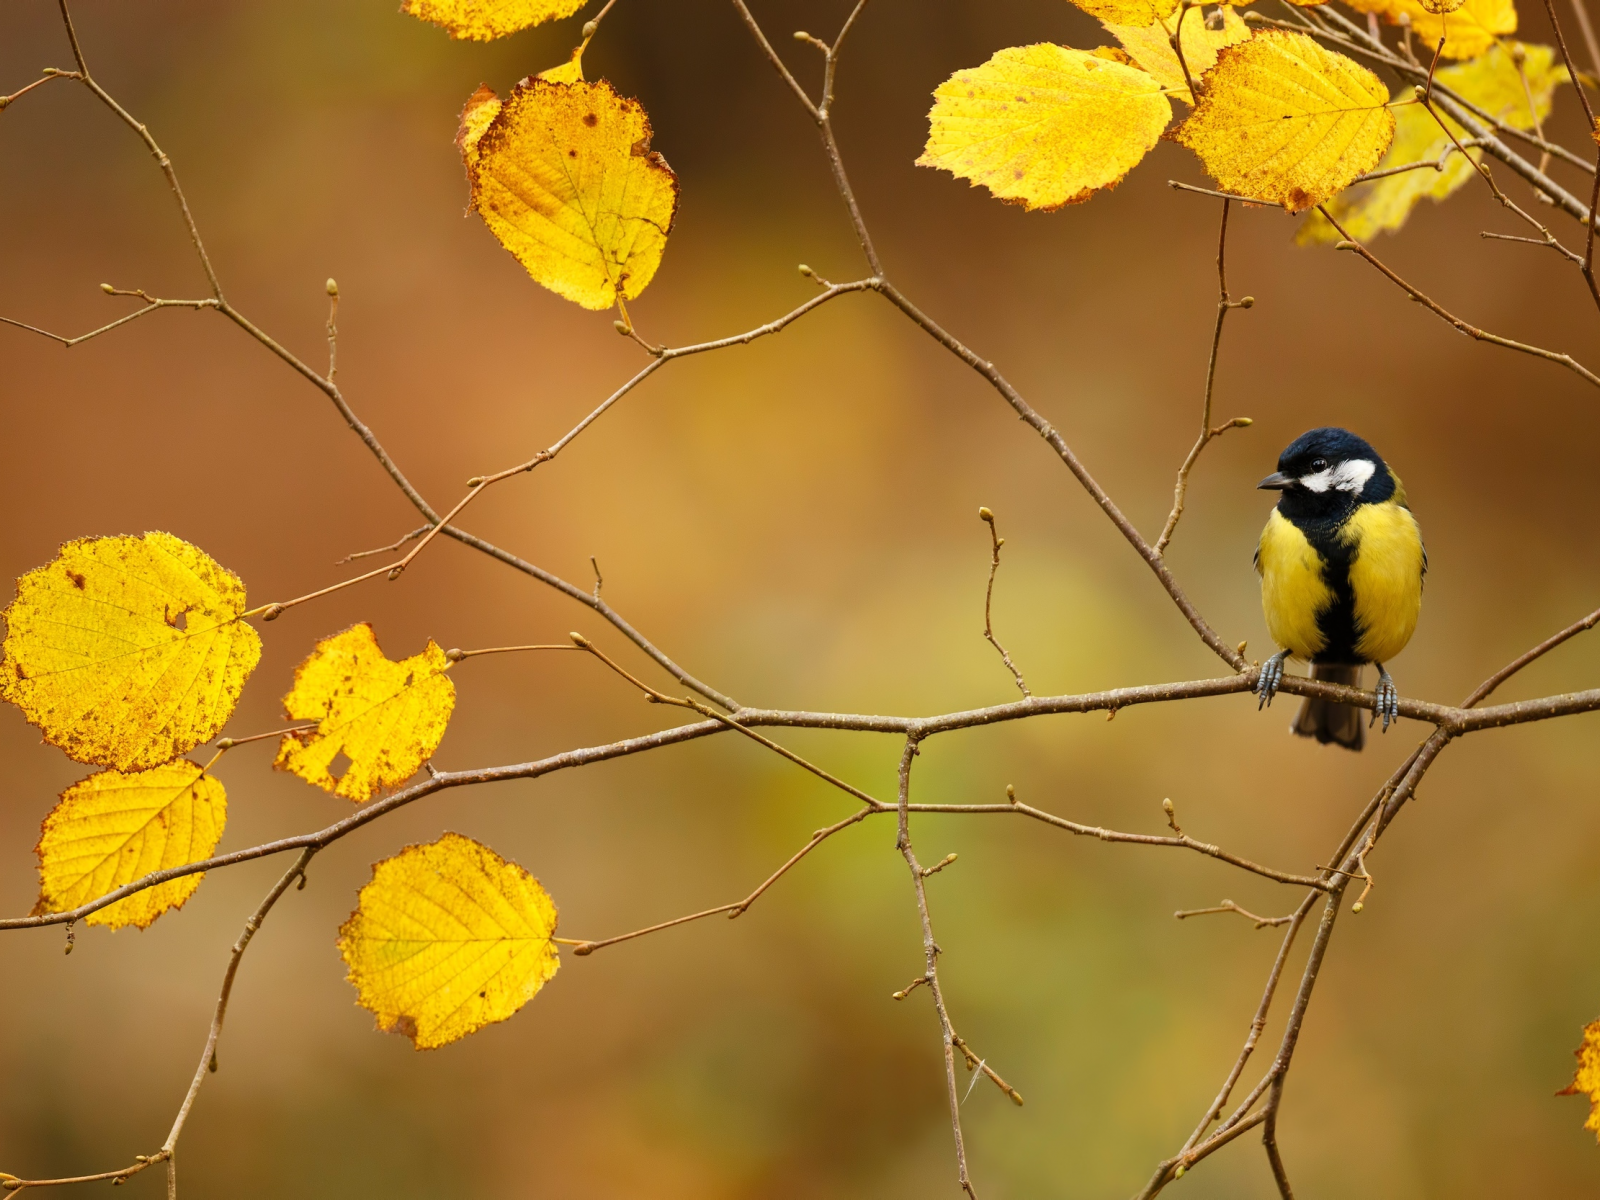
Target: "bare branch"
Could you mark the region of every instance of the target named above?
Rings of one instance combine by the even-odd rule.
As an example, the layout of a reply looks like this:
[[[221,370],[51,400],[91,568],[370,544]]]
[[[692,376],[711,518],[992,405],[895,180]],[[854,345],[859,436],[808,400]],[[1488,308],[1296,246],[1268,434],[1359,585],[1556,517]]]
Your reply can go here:
[[[217,1069],[216,1051],[238,967],[249,944],[274,905],[291,884],[304,879],[305,869],[317,851],[315,847],[307,847],[269,892],[255,912],[247,919],[243,931],[233,947],[203,1052],[192,1082],[161,1151],[164,1156],[172,1156],[192,1106],[207,1075]]]
[[[938,957],[941,951],[934,936],[926,895],[926,877],[913,849],[909,825],[909,795],[911,765],[918,752],[917,740],[908,738],[902,755],[899,770],[899,806],[897,846],[905,860],[911,875],[922,932],[925,968],[924,977],[932,997],[941,1032],[949,1108],[958,1168],[958,1184],[971,1200],[976,1200],[976,1193],[970,1179],[960,1118],[961,1101],[957,1089],[954,1058],[955,1035],[947,1010],[938,976]]]
[[[1376,258],[1366,246],[1354,240],[1323,205],[1318,209],[1343,238],[1336,248],[1353,250],[1387,278],[1458,331],[1475,340],[1497,345],[1562,365],[1593,385],[1600,388],[1600,377],[1567,354],[1547,350],[1487,332],[1457,317],[1401,277]]]
[[[698,912],[610,938],[577,942],[574,953],[579,956],[586,956],[602,948],[711,916],[727,913],[731,919],[741,915],[786,873],[825,840],[881,810],[863,807],[850,816],[813,834],[810,840],[742,900]]]
[[[1460,706],[1464,709],[1472,709],[1508,679],[1536,660],[1578,634],[1594,627],[1600,620],[1599,608],[1528,651],[1484,681]]]
[[[1219,905],[1190,910],[1179,910],[1174,913],[1175,919],[1182,920],[1195,916],[1225,913],[1236,913],[1253,922],[1256,929],[1274,927],[1292,922],[1295,918],[1293,914],[1277,917],[1262,917],[1238,905],[1230,899],[1224,899]]]
[[[1226,239],[1230,202],[1225,198],[1222,204],[1217,255],[1217,268],[1219,296],[1213,337],[1208,361],[1199,434],[1198,439],[1180,468],[1174,490],[1174,504],[1154,548],[1156,555],[1163,555],[1183,514],[1189,475],[1200,455],[1209,442],[1232,428],[1249,426],[1254,422],[1249,418],[1235,418],[1216,428],[1210,426],[1217,362],[1225,318],[1232,308],[1253,308],[1254,298],[1247,296],[1236,302],[1229,295],[1226,278]]]
[[[979,509],[980,518],[987,524],[992,539],[992,556],[985,598],[985,623],[984,636],[997,651],[1024,697],[1030,697],[1031,693],[1020,671],[1013,662],[1007,651],[994,634],[992,623],[992,599],[995,581],[1000,562],[1000,550],[1005,541],[998,534],[993,513],[986,506]]]

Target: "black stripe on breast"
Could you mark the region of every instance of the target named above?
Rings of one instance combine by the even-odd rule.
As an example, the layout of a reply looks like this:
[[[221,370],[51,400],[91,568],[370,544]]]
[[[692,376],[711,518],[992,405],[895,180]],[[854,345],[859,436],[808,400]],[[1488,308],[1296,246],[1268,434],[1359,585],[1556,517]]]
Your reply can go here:
[[[1342,506],[1336,513],[1308,513],[1300,505],[1280,503],[1279,512],[1301,531],[1321,558],[1323,580],[1336,597],[1334,603],[1317,617],[1317,624],[1325,642],[1324,648],[1313,660],[1318,663],[1351,664],[1367,661],[1355,650],[1360,636],[1356,621],[1354,597],[1348,573],[1356,548],[1341,541],[1340,533],[1357,505]]]

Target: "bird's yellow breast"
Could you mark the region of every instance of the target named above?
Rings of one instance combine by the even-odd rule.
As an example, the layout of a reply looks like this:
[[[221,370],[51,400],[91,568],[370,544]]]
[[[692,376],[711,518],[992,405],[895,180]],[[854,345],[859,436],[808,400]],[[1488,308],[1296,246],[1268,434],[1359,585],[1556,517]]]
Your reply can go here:
[[[1290,651],[1295,657],[1309,662],[1327,643],[1318,626],[1317,616],[1332,606],[1336,597],[1323,578],[1323,559],[1301,531],[1274,508],[1261,535],[1256,563],[1262,578],[1262,603],[1269,634],[1277,645]]]
[[[1401,652],[1414,634],[1420,611],[1425,558],[1419,527],[1410,510],[1392,502],[1359,506],[1340,532],[1340,539],[1354,551],[1348,574],[1360,636],[1356,648],[1364,660],[1383,663]]]

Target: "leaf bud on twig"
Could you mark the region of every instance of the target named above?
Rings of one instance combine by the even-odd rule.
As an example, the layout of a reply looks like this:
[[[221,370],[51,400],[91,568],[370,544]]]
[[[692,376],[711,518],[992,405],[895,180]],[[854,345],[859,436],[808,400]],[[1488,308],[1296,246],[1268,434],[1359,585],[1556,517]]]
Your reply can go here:
[[[598,26],[598,21],[594,20],[590,20],[583,25],[581,32],[583,39],[587,40],[592,38],[597,30]]]
[[[326,293],[331,297],[337,298],[339,294],[338,286],[335,280],[330,276],[326,282],[325,287]]]
[[[991,510],[988,507],[984,506],[979,509],[980,519],[987,523],[993,524],[995,518]]]
[[[1019,803],[1017,799],[1013,785],[1008,784],[1005,789],[1009,804],[1015,805]]]
[[[808,264],[800,263],[797,268],[800,274],[805,277],[810,278],[815,276],[814,270]]]
[[[583,635],[577,632],[569,632],[569,636],[573,643],[577,646],[584,649],[590,648],[590,643]]]
[[[114,294],[116,289],[108,283],[101,283],[100,288],[104,293],[109,295]]]

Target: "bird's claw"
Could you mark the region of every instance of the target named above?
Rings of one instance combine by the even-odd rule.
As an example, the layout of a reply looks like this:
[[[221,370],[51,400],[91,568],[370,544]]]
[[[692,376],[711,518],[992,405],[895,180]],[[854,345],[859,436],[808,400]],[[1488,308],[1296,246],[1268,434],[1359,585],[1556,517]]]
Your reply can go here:
[[[1258,711],[1271,705],[1281,683],[1284,672],[1284,662],[1288,655],[1287,651],[1280,651],[1272,656],[1262,664],[1256,690],[1259,698]]]
[[[1380,677],[1375,692],[1375,704],[1372,717],[1369,721],[1369,726],[1381,719],[1383,732],[1387,732],[1388,726],[1399,719],[1398,691],[1389,673],[1380,665],[1379,669]]]

